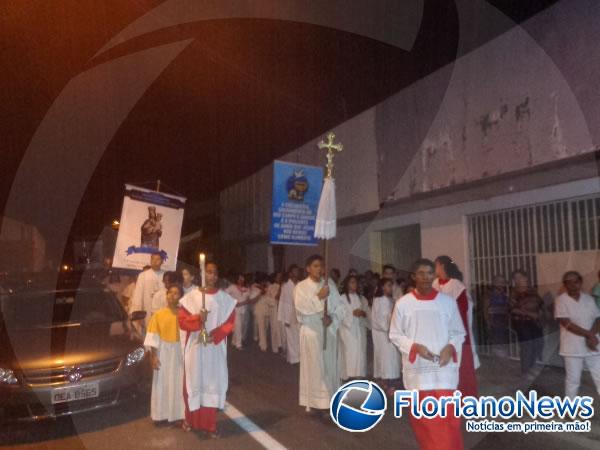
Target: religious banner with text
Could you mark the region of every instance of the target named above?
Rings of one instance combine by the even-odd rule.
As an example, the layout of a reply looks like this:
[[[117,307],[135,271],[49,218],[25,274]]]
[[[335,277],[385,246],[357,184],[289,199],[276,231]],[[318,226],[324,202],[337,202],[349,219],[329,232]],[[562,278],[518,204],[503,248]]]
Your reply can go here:
[[[113,267],[140,270],[150,263],[150,255],[158,251],[163,257],[163,270],[176,270],[177,257],[180,240],[186,198],[129,185],[125,185],[125,195],[113,261]]]
[[[271,244],[299,245],[315,246],[318,242],[314,235],[316,215],[323,182],[323,168],[280,161],[274,161],[271,230]]]

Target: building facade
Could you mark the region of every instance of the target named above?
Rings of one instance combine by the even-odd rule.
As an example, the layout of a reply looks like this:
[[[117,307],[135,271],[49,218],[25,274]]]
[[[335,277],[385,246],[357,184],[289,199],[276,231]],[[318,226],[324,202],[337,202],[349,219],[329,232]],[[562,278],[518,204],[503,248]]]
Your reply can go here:
[[[585,277],[584,289],[590,289],[600,267],[600,181],[598,170],[600,135],[600,48],[593,44],[600,39],[600,30],[593,25],[600,16],[599,6],[590,1],[574,4],[560,3],[459,58],[454,62],[333,129],[345,148],[335,159],[339,222],[338,236],[330,245],[331,266],[345,272],[350,268],[380,270],[383,263],[392,263],[405,270],[415,258],[451,255],[461,268],[474,297],[479,303],[483,286],[488,285],[496,273],[507,277],[517,268],[528,270],[550,309],[565,270],[579,270]],[[272,165],[220,193],[220,212],[225,263],[245,271],[279,269],[291,263],[301,263],[320,248],[271,246],[268,242],[271,199]],[[324,154],[316,148],[320,136],[280,158],[289,161],[323,166]],[[465,28],[461,34],[461,45],[468,47],[481,31]],[[547,347],[548,354],[555,353],[553,340]]]

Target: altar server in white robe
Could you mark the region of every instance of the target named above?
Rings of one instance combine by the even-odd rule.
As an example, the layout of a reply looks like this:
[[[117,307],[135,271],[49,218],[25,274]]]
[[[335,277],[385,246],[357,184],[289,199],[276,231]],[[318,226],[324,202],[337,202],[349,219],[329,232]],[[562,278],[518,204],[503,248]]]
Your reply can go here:
[[[255,342],[259,342],[258,318],[257,320],[256,306],[262,295],[266,294],[266,289],[264,285],[257,280],[268,279],[268,275],[266,273],[258,272],[250,276],[255,280],[250,284],[249,291],[249,306],[242,332],[243,339],[247,338],[249,324],[252,324],[252,337]]]
[[[184,372],[183,391],[185,411],[184,430],[188,431],[192,429],[201,430],[207,433],[209,437],[218,437],[217,424],[217,410],[224,408],[228,382],[227,351],[226,338],[234,329],[236,301],[225,292],[217,288],[218,275],[217,266],[213,263],[206,263],[206,278],[205,305],[208,314],[205,321],[202,315],[202,292],[198,290],[192,291],[181,299],[178,317],[181,334],[181,340],[184,356]],[[204,329],[209,333],[208,344],[204,346],[199,340],[200,331]]]
[[[394,307],[393,291],[394,281],[383,277],[379,282],[372,306],[371,315],[371,324],[374,354],[373,366],[374,374],[374,378],[379,379],[387,391],[393,387],[393,381],[400,377],[400,365],[401,356],[397,349],[391,341],[389,337],[390,323]]]
[[[167,421],[171,422],[184,420],[183,381],[183,359],[177,315],[178,311],[178,304],[182,294],[180,286],[175,284],[168,289],[166,297],[167,306],[154,313],[150,320],[144,343],[146,347],[150,352],[153,377],[151,396],[151,417],[154,422]]]
[[[326,286],[323,276],[325,272],[322,256],[314,255],[308,258],[306,265],[308,276],[305,280],[296,285],[294,293],[294,302],[300,327],[300,374],[299,403],[309,411],[313,408],[321,410],[329,410],[331,397],[340,386],[339,368],[337,361],[337,331],[344,313],[338,289],[330,279]],[[325,351],[323,348],[325,324],[327,334]],[[327,298],[327,315],[324,314],[324,302]]]
[[[151,255],[150,264],[150,268],[140,273],[137,278],[136,285],[130,303],[130,312],[141,311],[147,312],[141,331],[145,333],[146,327],[149,322],[152,312],[152,301],[154,294],[164,288],[163,279],[164,272],[161,268],[163,261],[162,257],[160,253],[155,253]]]
[[[286,357],[287,362],[291,364],[297,364],[300,360],[299,349],[300,343],[300,325],[298,321],[294,304],[294,290],[299,280],[300,267],[293,265],[288,269],[288,279],[283,285],[281,291],[278,312],[278,319],[283,325],[285,335]]]
[[[236,316],[235,327],[232,338],[232,344],[237,350],[242,350],[244,337],[244,324],[247,318],[248,306],[250,304],[249,297],[250,293],[248,288],[246,286],[244,274],[234,273],[230,280],[231,284],[227,287],[226,291],[236,302]]]
[[[270,332],[271,349],[273,353],[278,353],[281,346],[280,339],[280,327],[277,319],[278,305],[278,300],[280,295],[281,281],[281,274],[274,274],[267,279],[262,284],[265,293],[260,296],[255,308],[255,318],[258,324],[259,334],[259,346],[262,352],[266,352],[268,347],[268,337]]]
[[[403,382],[406,389],[419,391],[420,398],[427,396],[439,397],[452,396],[459,383],[460,354],[466,334],[456,301],[432,288],[435,267],[432,261],[425,259],[416,260],[412,270],[415,288],[412,292],[401,297],[396,303],[390,326],[390,339],[402,353]],[[446,417],[422,418],[418,419],[411,414],[410,422],[421,450],[455,450],[463,448],[460,418],[456,418],[451,405]]]
[[[342,283],[341,303],[343,311],[343,317],[339,328],[338,357],[340,369],[340,375],[342,380],[366,376],[367,368],[367,319],[369,307],[367,300],[358,294],[358,280],[356,276],[348,276]]]

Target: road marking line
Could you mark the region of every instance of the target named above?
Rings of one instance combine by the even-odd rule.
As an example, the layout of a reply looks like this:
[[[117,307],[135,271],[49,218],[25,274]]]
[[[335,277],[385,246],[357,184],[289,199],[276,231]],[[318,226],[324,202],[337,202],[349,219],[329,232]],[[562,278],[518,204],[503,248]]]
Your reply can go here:
[[[257,425],[248,418],[240,411],[228,402],[226,402],[224,413],[234,422],[248,433],[255,440],[268,450],[287,450],[286,448]]]

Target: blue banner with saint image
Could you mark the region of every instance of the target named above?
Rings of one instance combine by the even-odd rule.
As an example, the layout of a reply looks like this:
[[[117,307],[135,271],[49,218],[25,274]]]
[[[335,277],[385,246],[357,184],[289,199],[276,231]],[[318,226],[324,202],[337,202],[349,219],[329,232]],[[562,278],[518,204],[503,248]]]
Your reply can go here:
[[[271,234],[270,243],[275,244],[298,245],[308,245],[313,246],[318,244],[318,240],[314,236],[315,222],[323,181],[323,168],[279,161],[274,161],[271,227]]]

